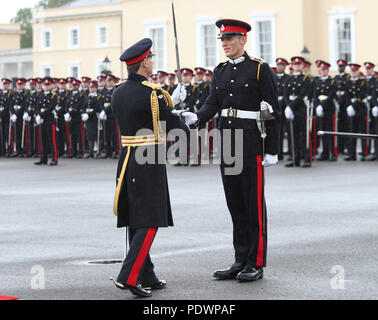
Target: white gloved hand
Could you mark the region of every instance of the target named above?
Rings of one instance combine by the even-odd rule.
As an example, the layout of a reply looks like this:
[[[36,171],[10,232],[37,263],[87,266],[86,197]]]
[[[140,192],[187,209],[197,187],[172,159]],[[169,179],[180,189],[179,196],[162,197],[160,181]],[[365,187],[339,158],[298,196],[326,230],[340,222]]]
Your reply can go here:
[[[278,155],[265,154],[264,161],[263,160],[262,164],[264,167],[269,167],[274,165],[278,163]]]
[[[175,109],[173,109],[172,112],[172,114],[178,115],[179,113],[179,111]]]
[[[323,117],[324,115],[324,111],[322,106],[320,105],[316,107],[316,113],[318,117]]]
[[[177,87],[173,92],[171,97],[174,105],[176,105],[185,100],[187,95],[187,92],[185,88],[180,84],[179,83]]]
[[[64,114],[65,123],[66,122],[70,122],[71,121],[71,117],[69,113],[68,113]]]
[[[25,121],[29,121],[31,120],[27,120],[30,118],[28,114],[28,113],[25,112],[23,116],[23,120]]]
[[[372,108],[372,113],[373,117],[378,117],[378,106],[376,106]]]
[[[41,119],[42,118],[38,115],[35,119],[36,124],[39,125],[42,123]]]
[[[290,120],[294,119],[294,114],[292,110],[288,105],[285,109],[285,117]]]
[[[17,120],[17,117],[14,113],[10,118],[10,119],[14,124]]]
[[[106,111],[102,111],[99,116],[100,120],[107,120],[107,116],[105,112]]]
[[[189,126],[196,123],[198,120],[198,118],[196,114],[191,112],[185,112],[183,113],[182,114],[182,115],[185,119],[185,124]]]
[[[86,113],[85,113],[81,115],[82,122],[86,122],[89,118],[89,115]]]
[[[350,117],[354,117],[356,113],[355,114],[355,110],[352,105],[351,105],[347,107],[346,111],[348,116]]]

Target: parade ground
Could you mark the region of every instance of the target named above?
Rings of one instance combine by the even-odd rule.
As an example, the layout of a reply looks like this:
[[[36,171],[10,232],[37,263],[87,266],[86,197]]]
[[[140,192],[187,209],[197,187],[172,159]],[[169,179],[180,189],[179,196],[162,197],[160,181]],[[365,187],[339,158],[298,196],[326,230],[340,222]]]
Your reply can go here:
[[[266,169],[266,194],[268,213],[268,257],[263,280],[252,283],[240,283],[236,281],[220,281],[212,278],[212,271],[225,268],[233,263],[232,226],[223,191],[219,167],[215,164],[199,167],[168,167],[169,184],[175,227],[158,231],[151,253],[157,275],[168,282],[166,290],[154,291],[152,299],[187,300],[208,299],[212,300],[305,299],[378,299],[377,249],[378,245],[378,162],[345,162],[340,158],[337,163],[315,162],[312,168],[285,168],[282,164]],[[32,159],[0,159],[0,267],[0,295],[13,296],[28,300],[52,299],[75,300],[100,299],[127,300],[136,298],[128,292],[117,289],[109,279],[118,275],[121,265],[96,263],[102,261],[123,260],[125,248],[125,229],[116,229],[116,220],[112,211],[117,160],[60,160],[58,167],[34,166]]]

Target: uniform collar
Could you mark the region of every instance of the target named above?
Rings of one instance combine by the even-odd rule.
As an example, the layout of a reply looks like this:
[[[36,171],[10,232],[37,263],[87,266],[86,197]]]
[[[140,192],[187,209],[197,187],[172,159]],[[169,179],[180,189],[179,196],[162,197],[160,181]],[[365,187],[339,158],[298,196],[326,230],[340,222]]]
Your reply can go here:
[[[243,55],[238,58],[234,59],[228,58],[228,61],[232,64],[238,64],[244,61],[245,61],[245,56]]]
[[[293,76],[297,76],[302,75],[302,72],[295,72],[294,71]]]
[[[97,93],[89,93],[89,96],[92,97],[96,97],[97,95]]]
[[[147,78],[141,75],[135,73],[131,73],[130,75],[129,73],[128,80],[131,80],[140,82],[147,81]]]
[[[275,74],[279,77],[281,77],[285,75],[285,73],[283,72],[281,73],[280,73]]]
[[[359,77],[352,77],[350,78],[352,81],[356,81],[360,79]]]
[[[330,76],[326,76],[324,77],[320,77],[320,79],[324,81],[328,79],[329,77]]]

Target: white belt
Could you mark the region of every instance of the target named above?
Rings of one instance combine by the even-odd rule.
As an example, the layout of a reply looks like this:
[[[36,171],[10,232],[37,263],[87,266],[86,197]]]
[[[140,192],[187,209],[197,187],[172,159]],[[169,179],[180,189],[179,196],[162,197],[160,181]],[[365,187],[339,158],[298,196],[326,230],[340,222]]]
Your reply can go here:
[[[289,98],[290,101],[292,101],[296,100],[297,96],[295,95],[290,95]]]
[[[228,109],[222,109],[221,114],[222,117],[229,117],[245,119],[250,119],[259,120],[260,118],[260,111],[247,111],[230,108]]]
[[[318,97],[319,101],[324,101],[329,97],[325,95],[321,95],[319,96]]]
[[[284,97],[282,96],[278,96],[278,101],[282,101]]]

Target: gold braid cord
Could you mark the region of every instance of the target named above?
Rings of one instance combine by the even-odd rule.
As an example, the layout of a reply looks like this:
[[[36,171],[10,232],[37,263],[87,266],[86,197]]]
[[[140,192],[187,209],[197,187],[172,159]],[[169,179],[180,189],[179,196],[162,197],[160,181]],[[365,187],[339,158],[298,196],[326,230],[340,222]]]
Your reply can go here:
[[[159,114],[159,102],[157,92],[157,90],[160,90],[163,94],[165,100],[169,107],[174,108],[174,107],[170,94],[165,90],[160,87],[144,81],[142,84],[152,89],[150,100],[151,102],[151,106],[152,116],[153,126],[155,138],[157,143],[161,142],[160,143],[165,141],[165,135],[163,138],[161,131],[160,124],[159,126],[160,121]]]

